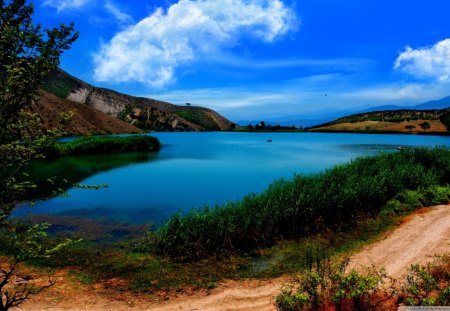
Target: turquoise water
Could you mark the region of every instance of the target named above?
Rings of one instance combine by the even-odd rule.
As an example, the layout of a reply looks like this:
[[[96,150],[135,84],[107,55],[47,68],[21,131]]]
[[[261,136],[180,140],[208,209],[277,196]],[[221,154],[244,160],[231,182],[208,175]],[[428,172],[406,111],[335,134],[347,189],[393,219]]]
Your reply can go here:
[[[108,184],[109,188],[98,190],[68,189],[69,198],[55,198],[39,202],[32,208],[22,208],[18,214],[28,213],[68,215],[99,219],[110,219],[138,224],[152,222],[158,225],[173,213],[207,205],[211,206],[239,199],[248,194],[262,191],[275,180],[282,178],[290,178],[295,174],[309,174],[322,171],[337,164],[345,163],[358,156],[373,155],[382,152],[396,152],[398,147],[450,145],[450,137],[436,136],[357,134],[303,133],[244,133],[206,132],[204,133],[152,133],[163,142],[163,149],[156,154],[126,156],[129,162],[124,163],[124,155],[92,156],[74,160],[60,159],[58,163],[39,162],[35,171],[43,172],[51,166],[53,174],[63,177],[70,175],[71,181],[89,185]]]

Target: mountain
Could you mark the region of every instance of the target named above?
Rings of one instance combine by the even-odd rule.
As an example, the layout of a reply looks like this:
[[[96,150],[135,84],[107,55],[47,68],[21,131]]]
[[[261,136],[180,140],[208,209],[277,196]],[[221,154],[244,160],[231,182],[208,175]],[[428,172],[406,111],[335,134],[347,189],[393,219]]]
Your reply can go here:
[[[310,127],[337,119],[350,114],[354,112],[347,110],[344,111],[340,110],[326,112],[303,114],[305,115],[294,115],[281,117],[269,118],[265,118],[258,120],[244,120],[236,122],[240,125],[243,126],[250,124],[254,125],[264,121],[268,124],[273,125],[289,126],[304,127]]]
[[[58,97],[43,90],[39,91],[39,100],[35,101],[31,108],[34,112],[38,113],[42,120],[45,127],[50,129],[53,128],[59,128],[72,135],[110,134],[129,133],[138,133],[143,131],[128,123],[99,111],[89,106]],[[71,121],[68,125],[60,125],[60,113],[74,111],[75,113]]]
[[[360,113],[344,117],[324,124],[318,125],[308,129],[310,131],[317,131],[360,132],[395,132],[418,133],[448,133],[450,130],[450,108],[445,109],[417,110],[406,109],[396,110],[387,110],[381,111]]]
[[[262,120],[252,120],[254,121],[245,120],[237,122],[240,125],[256,124],[264,120],[267,124],[289,126],[291,125],[307,127],[314,127],[321,124],[327,123],[340,118],[356,114],[381,111],[404,110],[416,110],[445,109],[450,107],[450,96],[437,100],[429,101],[421,104],[405,106],[387,105],[371,107],[364,109],[329,110],[299,115],[293,115]]]
[[[152,99],[131,96],[103,88],[98,88],[72,76],[61,70],[57,70],[46,82],[44,88],[48,92],[57,96],[77,103],[86,105],[111,116],[124,121],[143,130],[168,131],[214,131],[227,130],[233,127],[233,123],[211,109],[189,105],[183,106],[179,106],[164,102]]]
[[[445,109],[450,107],[450,96],[437,100],[435,100],[424,103],[413,107],[415,109],[421,110],[434,109]]]
[[[381,106],[377,106],[362,110],[358,111],[358,113],[393,110],[428,110],[439,109],[437,110],[444,109],[450,107],[450,96],[441,99],[429,101],[421,104],[416,105],[404,106],[389,105]]]

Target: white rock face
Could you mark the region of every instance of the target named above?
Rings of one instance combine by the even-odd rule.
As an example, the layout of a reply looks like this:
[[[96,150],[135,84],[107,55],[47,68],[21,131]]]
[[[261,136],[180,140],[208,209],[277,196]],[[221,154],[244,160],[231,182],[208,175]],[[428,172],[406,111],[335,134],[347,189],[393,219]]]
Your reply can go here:
[[[94,108],[98,110],[113,116],[117,117],[120,112],[125,109],[126,103],[118,101],[118,100],[105,95],[105,93],[101,93],[94,90],[90,95],[89,100],[89,104]]]
[[[76,102],[85,104],[88,96],[91,91],[90,89],[82,87],[82,88],[77,89],[72,91],[68,96],[67,99]]]

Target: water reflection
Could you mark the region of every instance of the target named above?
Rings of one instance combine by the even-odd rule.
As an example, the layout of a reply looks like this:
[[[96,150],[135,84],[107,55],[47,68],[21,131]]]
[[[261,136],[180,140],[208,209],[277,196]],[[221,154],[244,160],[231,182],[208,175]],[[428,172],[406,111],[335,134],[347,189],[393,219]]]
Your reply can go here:
[[[381,152],[396,152],[398,146],[430,146],[443,145],[450,146],[450,137],[434,136],[402,135],[327,134],[322,133],[218,133],[151,133],[163,142],[163,147],[158,154],[134,154],[105,156],[71,157],[33,164],[29,171],[39,182],[39,191],[35,196],[52,193],[52,186],[45,180],[52,176],[59,176],[58,186],[79,182],[86,184],[108,184],[110,188],[97,191],[88,191],[80,189],[69,189],[69,199],[56,198],[38,202],[35,208],[22,210],[23,214],[32,212],[105,220],[114,220],[138,224],[153,222],[157,225],[163,222],[173,213],[207,205],[211,206],[237,200],[250,193],[263,191],[275,180],[282,178],[290,178],[295,174],[309,174],[319,172],[338,164],[345,163],[359,156],[374,155]],[[62,185],[62,179],[67,179],[68,183]]]
[[[140,152],[138,153],[128,153],[112,155],[69,156],[48,160],[47,159],[34,161],[29,164],[23,172],[30,176],[28,177],[36,186],[36,188],[30,189],[26,198],[32,200],[50,197],[58,189],[65,190],[93,175],[120,167],[124,167],[128,165],[147,162],[153,160],[157,157],[156,153],[146,153]]]

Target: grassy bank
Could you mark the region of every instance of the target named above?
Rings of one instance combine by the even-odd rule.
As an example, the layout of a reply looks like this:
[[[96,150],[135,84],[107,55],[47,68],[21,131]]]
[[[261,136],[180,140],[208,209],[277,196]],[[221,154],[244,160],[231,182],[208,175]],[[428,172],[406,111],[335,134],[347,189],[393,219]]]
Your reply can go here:
[[[145,237],[121,242],[115,245],[102,246],[89,241],[96,241],[95,228],[83,228],[83,232],[92,231],[93,236],[73,245],[57,256],[34,263],[46,267],[70,269],[73,276],[84,283],[94,283],[119,278],[125,281],[112,289],[150,293],[198,288],[212,289],[223,278],[234,278],[274,277],[287,273],[294,273],[308,268],[315,257],[335,258],[354,251],[377,238],[388,229],[398,225],[403,216],[418,207],[448,203],[450,198],[449,176],[450,151],[445,149],[418,149],[370,158],[363,158],[316,175],[305,177],[298,176],[294,180],[277,182],[261,195],[250,196],[242,201],[208,210],[198,210],[184,216],[176,215],[160,231],[148,233]],[[66,239],[67,230],[51,238],[47,243],[52,243],[53,239]],[[170,238],[180,245],[169,244],[162,246]],[[168,247],[180,247],[175,254]],[[174,258],[165,255],[180,256]],[[233,206],[240,208],[233,210]]]
[[[66,143],[57,143],[50,152],[51,155],[56,156],[78,155],[97,154],[121,153],[124,152],[149,151],[158,151],[161,147],[159,140],[157,138],[149,136],[126,136],[122,137],[118,136],[88,136],[90,137],[85,137]]]
[[[271,245],[277,241],[305,237],[328,231],[334,232],[351,230],[359,221],[376,217],[389,200],[408,190],[418,190],[440,185],[447,186],[450,181],[450,150],[443,148],[433,149],[409,149],[393,154],[384,154],[374,157],[356,159],[348,164],[338,166],[322,173],[309,176],[297,176],[292,180],[275,182],[264,192],[258,195],[250,195],[240,201],[217,207],[194,210],[186,214],[175,214],[155,235],[150,244],[160,254],[178,257],[199,258],[221,254],[237,252],[246,252],[256,248]]]
[[[91,229],[88,224],[81,224],[84,232],[90,232],[91,237],[83,235],[84,241],[73,245],[57,256],[34,264],[48,268],[66,268],[75,279],[87,285],[119,278],[125,281],[110,289],[118,291],[128,291],[151,294],[161,291],[173,292],[188,291],[201,288],[208,289],[214,288],[222,279],[265,278],[277,277],[286,274],[292,274],[309,269],[313,262],[324,259],[337,260],[376,240],[388,230],[399,225],[405,215],[418,206],[446,203],[450,198],[450,187],[433,187],[417,191],[407,191],[399,194],[386,205],[377,217],[359,220],[350,231],[326,231],[303,238],[280,241],[271,247],[256,249],[248,253],[236,253],[229,256],[213,256],[199,260],[189,261],[170,258],[149,252],[146,244],[154,237],[151,233],[145,238],[139,238],[108,245],[90,244],[97,239],[97,234],[104,235],[104,231],[98,232],[99,228],[93,223]],[[111,224],[110,233],[120,228]],[[137,234],[136,230],[130,234]]]

